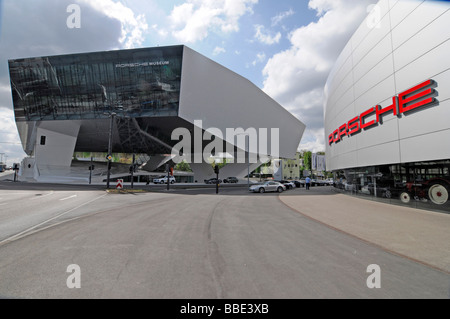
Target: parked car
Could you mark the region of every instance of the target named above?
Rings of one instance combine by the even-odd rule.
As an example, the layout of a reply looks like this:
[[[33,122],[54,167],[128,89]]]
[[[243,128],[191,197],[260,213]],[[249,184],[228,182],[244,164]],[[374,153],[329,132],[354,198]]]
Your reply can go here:
[[[306,182],[305,178],[303,178],[299,180],[299,182],[301,186],[302,187],[306,187]]]
[[[228,177],[224,179],[223,182],[226,183],[238,183],[239,180],[235,177]]]
[[[334,184],[334,179],[332,178],[328,178],[326,181],[328,185],[333,186]]]
[[[167,176],[160,176],[160,177],[153,179],[153,183],[156,184],[167,184]],[[171,176],[169,178],[169,182],[170,184],[174,184],[176,181],[175,177]]]
[[[356,189],[356,184],[345,182],[342,184],[344,185],[344,189],[347,191],[356,191],[357,187]]]
[[[399,196],[400,192],[400,190],[403,188],[403,184],[397,185],[393,179],[380,179],[376,181],[376,197],[393,198]],[[374,183],[368,183],[367,188],[370,194],[370,195],[374,196],[375,192]]]
[[[388,199],[393,198],[397,196],[399,196],[399,191],[396,189],[392,187],[388,186],[379,186],[377,183],[376,191],[376,195],[377,197],[388,198]],[[371,182],[368,185],[368,191],[371,193],[369,194],[373,196],[375,195],[374,186]]]
[[[204,180],[205,184],[218,184],[216,183],[221,184],[222,182],[222,180],[220,179],[214,178],[210,178],[212,179]]]
[[[304,187],[305,187],[305,183],[303,179],[303,181],[299,180],[297,180],[293,181],[293,182],[297,188]]]
[[[261,193],[270,192],[278,192],[280,193],[286,190],[286,186],[278,182],[274,181],[267,181],[262,184],[254,185],[250,186],[249,189],[250,192],[257,192]]]
[[[315,182],[316,185],[319,186],[323,186],[327,185],[327,182],[324,180],[316,179]]]
[[[344,190],[347,183],[346,179],[338,179],[340,180],[336,180],[334,184],[334,188],[335,186],[336,188]]]
[[[296,187],[295,183],[291,181],[283,180],[279,181],[278,182],[284,185],[284,187],[285,185],[287,189],[292,189]]]

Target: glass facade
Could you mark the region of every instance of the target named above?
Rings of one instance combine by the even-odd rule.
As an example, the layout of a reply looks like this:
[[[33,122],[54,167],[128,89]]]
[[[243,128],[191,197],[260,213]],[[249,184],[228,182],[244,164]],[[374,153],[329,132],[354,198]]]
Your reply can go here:
[[[110,112],[115,112],[126,117],[165,117],[178,115],[182,64],[183,46],[168,47],[113,51],[10,60],[9,64],[11,84],[16,121],[68,120],[91,119],[107,118]]]
[[[372,197],[378,200],[426,209],[439,210],[450,212],[450,160],[440,160],[438,161],[419,162],[387,165],[349,169],[334,172],[334,184],[335,188],[343,192],[347,192],[354,195],[361,196]]]

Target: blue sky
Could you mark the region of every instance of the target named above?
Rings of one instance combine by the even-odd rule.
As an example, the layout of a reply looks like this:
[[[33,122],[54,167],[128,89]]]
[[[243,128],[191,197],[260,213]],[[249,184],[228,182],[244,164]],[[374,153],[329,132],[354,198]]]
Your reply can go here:
[[[264,78],[261,69],[270,57],[279,52],[289,48],[290,44],[288,36],[291,31],[317,20],[317,12],[308,8],[308,1],[302,0],[269,1],[264,0],[247,7],[250,9],[239,20],[238,31],[223,32],[219,27],[212,26],[208,31],[208,36],[197,41],[184,41],[185,44],[252,81],[258,86],[262,87]],[[174,8],[182,5],[184,1],[157,1],[164,13],[160,18],[151,21],[150,29],[154,31],[168,28],[165,17],[170,15]],[[151,46],[156,45],[167,45],[180,43],[172,36],[161,36],[156,32],[150,32],[143,44]],[[259,38],[255,39],[257,33]]]
[[[24,156],[14,121],[7,64],[7,60],[13,58],[120,49],[184,44],[250,80],[308,126],[299,148],[314,151],[323,151],[325,142],[323,127],[323,89],[328,75],[340,52],[356,29],[368,14],[370,6],[378,0],[174,0],[3,0],[1,13],[0,46],[0,153],[8,153],[8,163],[19,162]],[[68,29],[66,22],[69,15],[66,9],[71,4],[79,4],[81,11],[81,29]]]

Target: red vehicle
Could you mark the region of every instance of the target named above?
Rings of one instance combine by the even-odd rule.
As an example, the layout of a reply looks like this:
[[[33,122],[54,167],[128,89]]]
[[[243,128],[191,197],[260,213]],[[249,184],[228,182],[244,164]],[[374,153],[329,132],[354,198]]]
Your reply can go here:
[[[435,204],[440,205],[446,204],[449,199],[450,187],[450,178],[438,177],[423,181],[407,182],[404,190],[400,194],[400,200],[405,203],[409,203],[412,198],[421,200],[425,199],[430,200]]]

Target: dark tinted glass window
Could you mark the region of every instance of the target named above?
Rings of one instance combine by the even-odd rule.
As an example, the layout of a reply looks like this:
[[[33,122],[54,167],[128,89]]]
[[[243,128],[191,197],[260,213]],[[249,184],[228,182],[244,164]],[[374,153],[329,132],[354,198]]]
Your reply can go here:
[[[9,61],[10,75],[16,121],[94,119],[108,117],[107,113],[114,112],[131,117],[145,117],[174,116],[178,114],[183,46],[169,47],[114,51],[47,57],[12,60]]]

